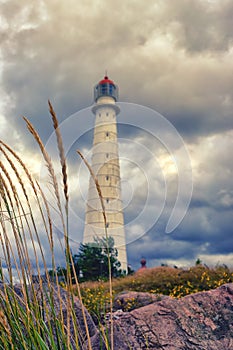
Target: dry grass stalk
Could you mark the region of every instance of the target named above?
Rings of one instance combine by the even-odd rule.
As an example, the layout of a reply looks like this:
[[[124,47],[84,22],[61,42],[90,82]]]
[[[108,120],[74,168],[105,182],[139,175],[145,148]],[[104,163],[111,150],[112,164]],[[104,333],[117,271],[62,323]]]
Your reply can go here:
[[[104,203],[102,192],[97,178],[93,171],[91,167],[85,158],[82,154],[81,151],[77,150],[77,152],[81,158],[84,162],[88,169],[92,178],[94,181],[99,197],[101,203],[102,213],[104,221],[104,224],[106,228],[107,219],[106,221],[106,215]]]
[[[62,168],[63,181],[65,200],[66,198],[66,203],[68,203],[68,195],[67,168],[66,160],[65,155],[62,138],[58,122],[56,114],[50,101],[48,101],[50,114],[51,114],[56,135],[57,140],[57,144],[59,152],[61,166]]]
[[[43,212],[38,195],[38,193],[34,183],[34,181],[26,166],[21,159],[8,145],[1,141],[0,142],[10,153],[18,162],[21,166],[25,173],[34,192],[44,225],[47,236],[50,237],[49,243],[53,242],[52,233],[52,227],[51,218],[48,209],[47,201],[43,201],[47,209],[48,215],[49,227],[50,235],[48,235],[48,231],[45,218]],[[47,277],[48,285],[50,285],[50,280],[43,251],[37,231],[37,229],[33,217],[31,206],[22,180],[15,166],[13,161],[9,158],[6,152],[0,147],[1,152],[5,157],[13,170],[23,190],[30,212],[33,224],[36,234],[42,257],[44,264],[45,269],[45,273]],[[17,206],[19,215],[19,219],[21,223],[20,227],[23,227],[23,223],[22,218],[24,217],[27,223],[29,230],[30,236],[34,251],[37,263],[37,270],[39,278],[39,282],[42,290],[42,282],[40,274],[40,270],[37,255],[33,238],[31,233],[24,209],[21,203],[21,208],[23,215],[21,215],[19,207],[18,199],[18,195],[16,190],[12,182],[8,173],[1,164],[3,171],[6,175],[13,191],[15,199],[15,202]],[[21,244],[22,252],[23,250],[22,256],[26,258],[28,269],[28,280],[32,280],[32,273],[31,262],[28,254],[26,236],[25,238],[24,230],[22,230],[22,236],[24,240],[24,244]],[[52,256],[54,256],[53,251],[51,249]],[[39,188],[41,193],[42,193],[41,189]],[[19,243],[17,246],[19,247]]]
[[[85,308],[83,303],[82,298],[80,286],[75,269],[73,258],[70,249],[69,251],[69,256],[73,272],[74,272],[75,283],[77,288],[78,293],[78,297],[80,301],[84,324],[87,336],[88,345],[88,349],[91,350],[92,350],[92,346],[89,331],[86,316],[85,312]]]
[[[63,189],[66,202],[65,208],[66,210],[66,226],[63,216],[60,199],[58,185],[56,177],[51,160],[38,134],[28,119],[24,117],[24,119],[30,132],[31,132],[38,144],[45,160],[52,180],[56,198],[63,226],[64,232],[67,263],[67,272],[68,277],[67,294],[67,347],[70,348],[70,323],[69,321],[70,317],[73,317],[71,301],[70,295],[71,289],[71,279],[69,262],[72,261],[72,256],[69,245],[68,232],[68,199],[69,201],[68,193],[67,168],[64,149],[61,135],[59,127],[57,117],[49,100],[50,115],[51,114],[53,120],[53,124],[56,134],[61,166],[62,166],[63,184]],[[91,344],[88,327],[87,325],[84,307],[81,301],[81,303],[84,321],[86,329],[87,336],[89,349],[91,350]],[[38,184],[44,201],[46,204],[46,199]],[[79,287],[77,276],[75,276],[75,280],[78,287]],[[50,243],[54,240],[50,236]],[[48,205],[47,207],[47,211],[49,214]],[[51,247],[53,250],[53,243]],[[52,229],[50,235],[52,234]],[[74,266],[71,267],[74,269]]]
[[[26,166],[22,160],[17,154],[14,150],[1,140],[0,139],[0,144],[2,144],[14,157],[19,163],[22,167],[26,174],[30,182],[35,194],[37,193],[35,185],[32,177]],[[3,150],[1,146],[1,150],[3,153]]]
[[[0,149],[0,150],[7,160],[14,172],[19,182],[20,186],[21,186],[25,197],[27,201],[27,204],[29,201],[28,196],[23,182],[19,174],[15,165],[14,164],[3,149],[2,148],[1,146]],[[11,181],[10,178],[9,174],[8,177],[8,181]],[[15,189],[13,190],[16,191],[15,188],[15,186],[11,187]],[[3,165],[1,162],[1,167],[3,167]],[[4,172],[7,173],[6,169]]]
[[[24,268],[24,250],[21,243],[21,238],[18,233],[18,228],[15,224],[14,217],[11,213],[11,209],[14,214],[13,207],[13,199],[7,184],[0,173],[0,194],[5,206],[8,215],[7,219],[12,229],[16,243],[19,261],[19,266],[18,264],[11,241],[9,238],[8,228],[6,228],[3,217],[1,217],[1,224],[2,230],[1,239],[1,243],[8,272],[11,285],[13,285],[12,265],[16,266],[17,273],[21,281],[20,268],[22,272],[23,279],[26,280],[26,276]],[[2,212],[2,203],[0,208]],[[11,263],[13,258],[13,264]],[[29,267],[30,270],[30,264]]]
[[[45,228],[46,226],[46,231],[50,246],[50,249],[52,253],[52,258],[54,258],[54,253],[53,255],[54,249],[54,243],[53,232],[51,215],[50,211],[49,206],[44,193],[41,187],[37,181],[36,182],[37,186],[40,192],[43,202],[44,203],[47,215],[49,229],[47,231],[47,227],[45,219],[43,214],[43,220]],[[41,213],[43,213],[42,210],[41,208]]]
[[[20,256],[25,257],[29,262],[29,273],[31,270],[31,266],[29,258],[27,253],[27,249],[25,249],[26,245],[26,241],[25,236],[21,237],[24,239],[24,243],[25,244],[20,244],[20,240],[22,242],[18,233],[18,229],[15,225],[13,219],[14,221],[14,217],[13,215],[9,217],[9,219],[13,225],[15,238],[17,242],[17,247],[20,252]],[[6,177],[8,181],[14,197],[15,202],[21,223],[22,226],[22,218],[20,208],[20,202],[18,198],[18,194],[9,174],[2,162],[0,160],[0,169],[1,167],[3,173]],[[11,207],[13,207],[13,203],[11,198],[9,197],[10,193],[8,190],[8,197],[10,201]],[[6,188],[6,183],[2,179],[1,183],[5,185]],[[6,196],[5,199],[6,201]]]
[[[38,144],[45,160],[52,180],[53,185],[59,211],[62,224],[63,227],[65,240],[67,245],[68,234],[63,215],[60,197],[58,184],[52,162],[39,135],[29,120],[25,117],[23,117],[27,125],[28,129],[34,137]],[[67,333],[68,331],[67,340],[67,346],[69,349],[70,345],[70,323],[71,305],[69,287],[67,290]],[[67,213],[67,205],[66,207],[66,215]],[[67,263],[67,267],[69,270],[69,267]]]
[[[27,218],[27,215],[22,204],[20,200],[18,202],[18,194],[15,187],[12,182],[10,176],[1,161],[0,165],[10,184],[18,210],[19,215],[19,219],[23,228],[23,223],[22,218],[24,218],[28,228],[28,230],[33,248],[34,254],[36,260],[37,272],[39,277],[39,281],[42,289],[42,283],[40,275],[40,271],[38,255],[36,249],[35,243],[33,237],[29,222]],[[41,256],[43,261],[46,273],[47,271],[46,261],[45,259],[43,249],[39,238],[38,233],[29,199],[22,179],[17,169],[12,161],[8,156],[5,151],[1,147],[1,150],[14,172],[21,187],[29,209],[29,212],[34,230],[37,238],[37,242],[40,249]],[[28,267],[27,271],[29,274],[29,280],[31,280],[32,273],[31,264],[27,249],[26,250],[27,245],[26,238],[24,232],[24,230],[20,230],[19,227],[14,231],[15,239],[17,240],[17,244],[18,252],[21,248],[20,256],[25,257],[26,263]],[[24,242],[21,241],[21,237],[23,238]],[[11,203],[12,209],[14,204]],[[21,212],[19,207],[19,206],[21,207]],[[22,215],[21,213],[22,210]]]
[[[65,155],[62,138],[56,114],[54,110],[50,101],[48,101],[49,106],[49,110],[53,121],[53,124],[56,135],[57,143],[62,171],[63,183],[63,189],[66,202],[65,204],[66,218],[66,230],[64,230],[65,245],[67,265],[67,270],[71,269],[70,268],[69,263],[69,256],[71,255],[70,250],[68,232],[68,205],[69,201],[68,194],[67,169],[67,168]],[[70,334],[70,321],[69,319],[71,314],[70,295],[70,286],[72,283],[70,277],[70,271],[68,271],[67,276],[67,281],[68,285],[67,292],[67,327],[67,333]],[[67,346],[69,347],[69,336]]]
[[[9,225],[4,222],[3,216],[1,216],[1,223],[2,229],[0,233],[0,242],[4,256],[5,263],[7,264],[11,284],[13,285],[12,271],[15,266],[22,288],[23,298],[22,303],[25,307],[26,314],[22,319],[23,326],[27,327],[32,321],[31,325],[35,324],[36,328],[35,332],[43,330],[40,317],[41,307],[43,304],[43,312],[49,317],[50,310],[44,300],[38,302],[37,297],[38,290],[43,295],[43,288],[40,267],[34,243],[38,243],[41,253],[48,284],[49,292],[48,297],[53,298],[53,286],[50,282],[48,271],[43,253],[43,248],[38,234],[36,222],[31,209],[34,209],[27,192],[27,187],[24,181],[24,175],[26,174],[28,180],[34,192],[49,242],[51,251],[54,271],[55,270],[53,225],[48,203],[46,198],[41,188],[38,183],[34,181],[27,168],[18,155],[7,145],[2,141],[0,141],[0,150],[13,171],[13,174],[21,188],[19,193],[18,188],[10,176],[2,163],[0,163],[1,172],[0,175],[0,209],[2,212],[2,204],[7,208],[12,233],[14,233],[17,250],[15,251],[14,242],[10,241]],[[91,350],[92,348],[86,317],[85,310],[82,300],[78,279],[75,270],[71,251],[69,247],[68,226],[68,203],[69,199],[68,192],[67,168],[64,149],[61,135],[56,115],[49,100],[50,113],[52,117],[57,139],[63,178],[63,189],[66,202],[66,212],[67,220],[65,225],[60,198],[58,184],[52,162],[38,134],[28,119],[24,117],[28,129],[33,135],[39,146],[46,163],[49,173],[51,177],[58,208],[64,229],[64,235],[66,239],[66,256],[73,269],[76,284],[78,289],[86,331],[86,337],[88,341],[88,349]],[[67,348],[71,348],[70,338],[71,334],[70,323],[70,318],[75,324],[75,314],[72,308],[71,280],[70,267],[67,271],[68,278],[66,308],[67,306],[67,325],[60,324],[61,336],[61,344],[63,341]],[[30,250],[27,244],[28,242],[25,235],[27,231],[30,235],[30,240],[35,252],[33,252],[38,270],[39,289],[34,293],[32,270],[30,266]],[[56,276],[56,283],[60,308],[60,313],[58,322],[62,321],[62,308],[64,301],[59,293],[59,285],[57,275]],[[24,311],[16,306],[16,309],[7,309],[7,315],[14,315],[14,312],[24,315]],[[20,333],[22,345],[26,350],[27,341],[20,329],[20,320],[17,329]],[[19,163],[25,173],[23,176],[19,173],[15,158]],[[0,320],[4,326],[8,326],[4,322],[6,315],[3,311],[0,315]],[[79,331],[74,328],[76,343],[78,347]],[[28,294],[28,281],[33,293],[31,301]],[[6,303],[11,308],[10,299],[5,291]],[[28,221],[24,206],[30,211],[30,218]],[[103,214],[106,222],[105,211],[102,198]],[[98,193],[102,199],[101,192],[97,181]],[[37,339],[32,339],[32,343],[36,344]],[[31,330],[28,328],[29,335],[32,336]],[[23,198],[19,197],[21,192],[23,192]],[[50,336],[53,336],[52,331]],[[8,335],[8,342],[10,338]],[[11,323],[8,324],[12,327]]]
[[[7,144],[0,140],[0,144],[2,144],[13,156],[16,159],[23,169],[31,185],[37,200],[37,204],[38,204],[43,221],[45,229],[49,239],[51,250],[52,253],[53,251],[53,238],[52,223],[51,216],[47,201],[45,198],[44,194],[38,182],[36,180],[36,184],[39,189],[41,195],[45,206],[46,207],[47,217],[49,225],[49,231],[47,228],[46,222],[41,205],[40,206],[40,201],[38,197],[38,193],[33,179],[31,175],[26,166],[20,157],[15,153],[13,149],[8,146]],[[3,153],[5,157],[12,166],[12,162],[9,161],[9,158],[6,153],[3,149],[4,148],[0,147],[1,152]]]
[[[28,129],[33,136],[37,142],[40,148],[41,152],[43,156],[49,171],[52,181],[56,198],[57,198],[57,203],[62,220],[63,226],[65,228],[63,216],[62,211],[60,198],[59,189],[56,176],[55,173],[52,163],[52,162],[49,156],[41,139],[39,135],[29,120],[25,117],[23,117],[27,125]]]
[[[9,325],[7,321],[6,317],[3,311],[1,309],[0,312],[0,332],[2,328],[4,331],[4,333],[5,331],[10,339],[11,339],[11,335]]]
[[[28,129],[34,137],[37,142],[39,146],[48,168],[50,175],[51,176],[55,194],[56,200],[57,198],[57,203],[62,223],[64,232],[64,235],[67,236],[67,230],[64,219],[62,210],[60,197],[58,184],[52,162],[39,135],[29,120],[25,117],[23,117],[27,125]]]
[[[19,262],[19,266],[18,266],[16,254],[15,253],[10,240],[8,237],[8,233],[5,226],[1,219],[2,230],[3,228],[4,241],[1,239],[2,248],[4,246],[5,259],[9,267],[8,271],[10,276],[11,285],[12,283],[12,277],[11,273],[12,269],[11,260],[10,256],[14,257],[13,258],[14,265],[16,268],[17,273],[23,287],[23,294],[28,315],[29,313],[29,309],[27,305],[27,294],[25,288],[26,280],[31,281],[33,272],[32,271],[31,261],[29,257],[26,240],[23,228],[22,231],[17,223],[19,218],[22,228],[23,226],[22,217],[24,217],[28,225],[28,230],[30,234],[30,237],[34,251],[36,262],[37,270],[39,278],[41,288],[42,288],[39,264],[38,257],[36,252],[35,245],[27,219],[24,209],[21,202],[18,197],[18,194],[14,186],[8,173],[2,164],[0,164],[3,171],[10,185],[9,189],[5,181],[1,175],[1,183],[4,190],[4,200],[7,211],[9,216],[8,221],[10,222],[16,245]],[[14,199],[18,212],[18,219],[13,205],[13,198]],[[35,301],[35,294],[32,286],[33,296]],[[11,197],[10,189],[12,190],[13,197]],[[21,214],[20,207],[22,211],[22,216]]]
[[[48,101],[49,107],[49,111],[53,121],[53,126],[55,131],[60,159],[61,166],[62,170],[63,185],[63,189],[66,202],[65,205],[66,216],[66,220],[67,224],[66,229],[64,232],[65,242],[65,246],[67,257],[70,255],[70,251],[68,233],[68,205],[69,201],[68,194],[67,170],[67,168],[65,154],[63,144],[63,142],[61,134],[57,117],[52,105],[50,101]],[[70,288],[68,288],[67,291],[67,299],[68,315],[70,315],[71,308],[70,301]],[[68,316],[67,325],[67,329],[68,335],[70,332],[70,325],[69,318]],[[68,270],[70,268],[69,263],[69,259],[67,259],[67,268]],[[72,283],[68,280],[68,284]],[[69,348],[69,344],[67,344],[68,346]],[[68,275],[69,277],[69,272]]]
[[[108,241],[107,222],[106,213],[104,203],[104,201],[101,189],[99,182],[93,170],[81,152],[81,151],[77,150],[77,152],[81,158],[84,162],[88,169],[92,178],[94,181],[98,194],[101,203],[103,219],[104,221],[104,227],[106,240],[107,248],[108,261],[109,279],[109,284],[110,304],[110,324],[111,330],[110,334],[111,342],[111,350],[114,350],[114,336],[113,331],[114,333],[113,320],[113,297],[112,278],[111,265],[109,249],[108,245]]]

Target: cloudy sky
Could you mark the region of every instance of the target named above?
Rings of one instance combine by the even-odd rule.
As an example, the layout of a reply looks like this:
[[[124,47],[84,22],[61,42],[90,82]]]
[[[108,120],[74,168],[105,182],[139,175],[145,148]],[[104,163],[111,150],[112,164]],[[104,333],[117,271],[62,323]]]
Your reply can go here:
[[[41,170],[41,159],[36,146],[26,128],[21,116],[26,115],[32,122],[46,144],[52,133],[52,126],[48,116],[47,99],[51,100],[65,131],[64,140],[71,138],[69,132],[78,134],[67,146],[71,190],[71,235],[75,246],[82,238],[83,224],[88,178],[74,151],[79,147],[87,156],[91,148],[92,136],[91,128],[95,123],[89,107],[93,104],[93,86],[103,77],[105,69],[120,88],[121,114],[119,118],[119,137],[125,219],[127,226],[127,247],[129,263],[136,269],[142,256],[146,257],[149,267],[164,263],[181,266],[193,265],[198,257],[209,266],[224,263],[233,266],[233,232],[232,225],[233,193],[233,167],[231,153],[233,146],[233,2],[229,0],[171,0],[87,1],[0,0],[0,41],[1,45],[0,60],[1,93],[0,110],[0,137],[21,154],[36,178]],[[180,188],[182,198],[187,201],[192,190],[192,197],[188,211],[182,203],[176,208],[177,218],[186,214],[181,223],[168,234],[166,228]]]

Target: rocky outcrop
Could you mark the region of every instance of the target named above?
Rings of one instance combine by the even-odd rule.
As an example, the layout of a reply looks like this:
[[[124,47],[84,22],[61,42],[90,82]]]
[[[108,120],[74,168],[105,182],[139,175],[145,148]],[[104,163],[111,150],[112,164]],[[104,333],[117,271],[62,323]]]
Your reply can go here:
[[[130,312],[121,313],[121,317],[114,321],[114,336],[115,348],[119,350],[127,350],[132,349],[137,350],[141,349],[188,350],[228,350],[233,349],[233,283],[226,284],[214,290],[193,294],[179,299],[167,298],[161,301],[155,302],[143,307],[134,310]]]
[[[143,293],[132,292],[119,294],[115,301],[116,305],[122,304],[123,308],[127,309],[127,303],[134,301],[132,311],[117,310],[113,315],[114,321],[114,350],[139,350],[143,349],[178,350],[229,350],[233,349],[233,282],[222,286],[214,290],[194,294],[178,299]],[[100,335],[99,331],[88,312],[85,310],[93,350],[105,349],[104,342]],[[86,333],[80,303],[78,298],[74,297],[74,310],[76,315],[76,319],[80,330],[80,335],[83,341],[80,349],[89,349],[86,341]],[[58,290],[56,286],[54,286],[55,308],[59,315],[61,304],[58,299],[62,300],[62,311],[64,322],[67,322],[67,309],[66,305],[67,297],[67,292],[63,289]],[[48,292],[46,284],[43,287],[43,293],[38,287],[37,294],[39,300],[42,292],[41,298],[47,298]],[[15,291],[18,296],[22,298],[22,288],[19,286],[15,286]],[[71,338],[71,343],[75,349],[74,342]],[[105,334],[110,334],[108,329]],[[71,323],[71,335],[73,326]]]
[[[169,297],[164,295],[158,294],[153,294],[145,292],[138,292],[130,291],[128,292],[122,292],[117,295],[114,300],[113,306],[114,310],[131,311],[138,308],[148,305],[152,303],[160,301],[165,299]]]

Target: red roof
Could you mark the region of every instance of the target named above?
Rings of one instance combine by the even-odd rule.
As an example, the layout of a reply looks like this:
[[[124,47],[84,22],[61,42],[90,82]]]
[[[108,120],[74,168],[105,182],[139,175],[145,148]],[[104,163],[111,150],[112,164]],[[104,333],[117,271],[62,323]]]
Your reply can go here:
[[[115,85],[113,81],[108,78],[108,76],[105,76],[104,79],[103,79],[98,83],[102,85],[102,84],[106,84],[107,83]]]

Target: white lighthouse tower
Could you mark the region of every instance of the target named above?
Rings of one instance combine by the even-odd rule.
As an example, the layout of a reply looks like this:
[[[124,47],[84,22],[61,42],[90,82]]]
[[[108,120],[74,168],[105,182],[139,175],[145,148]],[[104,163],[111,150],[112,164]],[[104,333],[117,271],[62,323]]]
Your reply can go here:
[[[116,84],[106,76],[94,88],[94,95],[95,103],[91,111],[95,114],[95,124],[92,157],[92,168],[98,180],[102,194],[105,208],[107,225],[106,225],[108,236],[113,238],[115,247],[118,251],[118,259],[121,264],[121,269],[127,272],[127,258],[125,240],[124,219],[122,207],[121,193],[120,172],[117,135],[117,124],[116,117],[120,110],[116,103],[118,96],[118,88]],[[101,238],[105,237],[105,230],[101,204],[94,181],[90,178],[86,212],[85,225],[83,243],[89,243],[93,242],[95,238]]]

